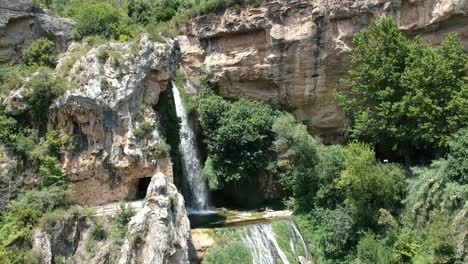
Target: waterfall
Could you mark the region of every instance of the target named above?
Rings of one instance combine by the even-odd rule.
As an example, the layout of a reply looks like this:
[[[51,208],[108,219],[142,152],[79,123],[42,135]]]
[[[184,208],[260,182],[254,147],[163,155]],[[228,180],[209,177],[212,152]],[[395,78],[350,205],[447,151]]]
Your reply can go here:
[[[257,224],[245,228],[245,234],[242,238],[243,242],[250,248],[253,259],[253,264],[276,264],[280,259],[280,263],[287,264],[299,263],[300,258],[306,260],[310,258],[306,245],[302,237],[294,223],[288,220],[287,224],[290,230],[289,239],[289,248],[281,248],[278,242],[271,223],[267,224]],[[301,254],[298,252],[297,245],[298,241],[301,244],[303,252]],[[290,252],[290,256],[289,260],[286,252]],[[295,258],[292,263],[290,257]]]
[[[184,179],[186,181],[188,189],[188,197],[186,197],[190,210],[197,211],[202,211],[208,208],[208,188],[206,182],[202,177],[201,173],[202,169],[202,163],[197,146],[196,137],[189,117],[182,103],[182,99],[179,91],[175,83],[172,83],[172,91],[174,99],[177,117],[181,119],[180,138],[180,143],[179,148],[182,159]]]

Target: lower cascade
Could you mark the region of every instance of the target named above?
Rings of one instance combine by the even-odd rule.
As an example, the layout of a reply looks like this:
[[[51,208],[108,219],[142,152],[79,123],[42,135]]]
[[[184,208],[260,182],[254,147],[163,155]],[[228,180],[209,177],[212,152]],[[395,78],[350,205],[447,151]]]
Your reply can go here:
[[[180,138],[180,143],[179,148],[181,153],[182,159],[184,179],[188,187],[188,196],[185,201],[189,201],[189,211],[202,211],[207,209],[209,204],[208,191],[208,187],[201,174],[202,168],[202,163],[197,146],[196,137],[195,133],[190,122],[191,121],[183,105],[180,93],[175,83],[172,83],[172,91],[174,99],[177,117],[181,119]]]
[[[253,264],[272,264],[281,263],[285,264],[302,263],[310,263],[310,255],[304,240],[302,236],[295,225],[292,221],[286,222],[288,229],[287,248],[279,242],[272,223],[258,224],[245,227],[245,234],[242,238],[242,240],[251,251]]]

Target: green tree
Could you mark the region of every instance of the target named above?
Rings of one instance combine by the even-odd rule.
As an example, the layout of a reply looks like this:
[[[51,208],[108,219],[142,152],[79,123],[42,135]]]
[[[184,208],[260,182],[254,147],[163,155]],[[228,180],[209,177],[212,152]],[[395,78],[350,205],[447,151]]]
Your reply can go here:
[[[29,83],[29,87],[28,91],[26,95],[31,106],[30,112],[32,117],[33,122],[40,131],[41,133],[45,133],[48,117],[48,113],[49,107],[52,103],[54,99],[63,94],[67,88],[67,85],[65,81],[59,78],[53,76],[47,73],[41,73],[33,77]]]
[[[466,185],[468,184],[468,127],[462,129],[455,134],[453,136],[449,142],[449,152],[447,157],[447,161],[448,165],[447,170],[448,178],[459,183],[459,184]]]
[[[275,138],[273,146],[278,156],[277,160],[272,164],[271,168],[279,177],[284,188],[290,192],[296,200],[297,204],[299,210],[310,210],[313,206],[313,201],[318,188],[318,177],[317,166],[319,162],[319,158],[317,152],[317,141],[309,134],[305,125],[297,122],[291,114],[286,114],[277,118],[273,124],[272,130],[275,134]]]
[[[33,42],[28,48],[24,50],[23,55],[23,59],[26,65],[31,66],[42,66],[55,67],[56,59],[55,43],[48,39],[43,37]]]
[[[375,160],[375,154],[369,145],[358,143],[351,143],[345,147],[344,151],[346,163],[346,168],[341,174],[338,184],[338,186],[344,190],[346,195],[346,203],[350,208],[358,225],[362,228],[371,228],[377,230],[378,211],[382,208],[394,212],[401,207],[401,203],[404,193],[404,186],[405,178],[400,168],[395,165],[389,164],[381,164]]]
[[[428,44],[419,39],[412,41],[407,39],[399,30],[396,22],[389,18],[382,18],[380,22],[355,36],[354,41],[356,48],[353,53],[348,77],[345,81],[349,87],[348,91],[337,93],[337,99],[352,123],[352,137],[377,145],[386,152],[394,152],[406,158],[406,162],[410,163],[412,154],[431,156],[434,151],[445,148],[448,137],[468,121],[466,69],[468,56],[464,53],[460,38],[454,35],[448,36],[439,49],[435,50]]]
[[[81,6],[75,12],[74,18],[75,18],[77,23],[75,29],[75,34],[79,39],[86,36],[97,35],[102,36],[108,38],[118,38],[119,36],[117,34],[123,20],[122,15],[115,7],[108,3],[104,2],[99,2],[97,3],[89,3],[85,5]]]
[[[198,106],[199,119],[203,129],[210,156],[212,161],[212,167],[220,183],[240,180],[258,171],[267,167],[273,154],[270,148],[274,136],[271,130],[274,118],[278,114],[272,108],[264,104],[244,99],[231,103],[218,96],[208,96],[199,99]]]

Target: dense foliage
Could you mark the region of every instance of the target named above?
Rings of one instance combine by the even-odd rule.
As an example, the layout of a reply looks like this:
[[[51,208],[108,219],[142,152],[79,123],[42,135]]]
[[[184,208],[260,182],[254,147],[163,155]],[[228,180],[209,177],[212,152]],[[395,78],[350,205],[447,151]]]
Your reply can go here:
[[[271,129],[274,119],[277,114],[273,109],[266,105],[247,100],[241,100],[234,102],[230,102],[217,95],[213,95],[208,93],[208,95],[202,96],[198,102],[198,112],[200,122],[204,130],[205,138],[210,154],[210,161],[205,172],[211,171],[213,175],[208,175],[207,177],[220,183],[235,181],[245,178],[268,166],[271,157],[273,153],[270,147],[273,140],[273,133]]]
[[[23,55],[23,59],[26,65],[31,66],[45,66],[54,67],[56,58],[55,57],[55,45],[52,41],[45,38],[40,38],[33,42],[28,48],[24,50]]]
[[[354,41],[356,48],[352,55],[349,76],[346,81],[351,90],[338,94],[338,100],[352,122],[352,137],[361,140],[378,145],[380,150],[386,153],[396,152],[399,156],[405,156],[408,166],[411,158],[433,157],[436,151],[444,150],[450,136],[468,122],[468,94],[467,71],[468,55],[464,52],[460,37],[450,34],[442,43],[440,48],[434,49],[420,38],[410,40],[400,32],[396,23],[391,18],[383,18],[381,22],[356,35]]]

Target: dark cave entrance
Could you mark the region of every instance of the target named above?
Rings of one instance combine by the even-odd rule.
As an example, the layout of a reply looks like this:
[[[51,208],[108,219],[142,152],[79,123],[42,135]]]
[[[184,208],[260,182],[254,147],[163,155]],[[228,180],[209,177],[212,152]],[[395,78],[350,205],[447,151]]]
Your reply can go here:
[[[151,177],[145,177],[147,178],[142,178],[138,180],[137,190],[136,199],[139,200],[144,199],[146,196],[147,190],[151,181]]]

